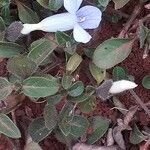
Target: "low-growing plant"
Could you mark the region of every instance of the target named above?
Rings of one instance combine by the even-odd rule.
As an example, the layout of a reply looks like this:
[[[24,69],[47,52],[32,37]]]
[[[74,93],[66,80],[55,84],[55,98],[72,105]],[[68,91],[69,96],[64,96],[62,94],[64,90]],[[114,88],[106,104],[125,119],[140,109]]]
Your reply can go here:
[[[0,52],[1,62],[5,59],[8,61],[6,67],[8,72],[4,77],[0,77],[0,132],[11,138],[21,138],[22,132],[12,120],[7,116],[16,110],[23,102],[28,97],[32,102],[45,104],[43,114],[36,118],[32,119],[27,131],[28,135],[35,143],[31,143],[35,145],[52,133],[53,133],[58,140],[70,146],[71,142],[80,138],[86,135],[86,144],[92,144],[99,140],[107,131],[111,122],[110,120],[101,116],[90,116],[89,114],[95,110],[100,100],[105,101],[110,98],[115,94],[127,90],[135,88],[137,85],[132,81],[126,81],[130,79],[125,70],[117,65],[127,58],[131,52],[133,44],[138,36],[140,43],[140,48],[144,48],[143,58],[147,58],[150,45],[150,31],[141,19],[139,29],[135,37],[113,37],[99,44],[97,48],[88,49],[88,48],[81,52],[77,50],[79,47],[79,42],[86,43],[93,37],[83,29],[94,29],[94,24],[89,28],[86,27],[88,23],[81,30],[79,35],[74,34],[76,27],[74,27],[73,36],[71,32],[62,32],[58,31],[52,34],[39,31],[27,35],[23,35],[23,30],[27,24],[34,24],[34,25],[47,16],[52,15],[62,8],[65,1],[66,3],[70,0],[41,0],[26,2],[19,0],[2,0],[0,3],[1,14],[0,21]],[[132,132],[130,138],[131,143],[136,144],[148,138],[140,132],[136,124],[135,124]],[[105,9],[109,4],[110,0],[96,0],[93,7],[98,10],[97,14]],[[81,70],[85,63],[84,60],[85,56],[89,61],[86,70],[89,82],[85,82],[80,78]],[[115,4],[115,9],[120,9],[130,1],[119,0],[121,1],[112,0]],[[143,79],[142,83],[145,88],[150,89],[150,78],[147,74]],[[110,69],[113,68],[112,76],[108,74],[108,69]],[[82,27],[82,20],[84,23],[84,18],[80,18],[80,22]],[[57,105],[61,103],[62,106],[58,109]],[[92,128],[92,131],[89,135],[88,130]],[[81,9],[75,11],[80,14]],[[56,69],[57,66],[61,66],[61,69]],[[93,17],[93,15],[89,13],[89,17]],[[101,18],[101,16],[94,16],[95,17]],[[67,8],[72,8],[71,6],[67,6]],[[98,26],[101,20],[98,20]],[[138,139],[135,137],[141,135]],[[68,12],[73,11],[67,9]],[[115,103],[117,108],[119,106]]]

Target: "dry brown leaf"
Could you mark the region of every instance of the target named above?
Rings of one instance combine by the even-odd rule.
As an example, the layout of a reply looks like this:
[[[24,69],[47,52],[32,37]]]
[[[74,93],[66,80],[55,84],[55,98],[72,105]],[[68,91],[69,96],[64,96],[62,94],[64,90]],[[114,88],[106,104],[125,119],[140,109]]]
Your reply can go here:
[[[111,127],[108,131],[107,136],[107,146],[111,146],[114,145],[113,131]]]
[[[146,140],[148,141],[144,144],[140,146],[140,150],[149,150],[150,148],[150,139],[148,140]]]
[[[133,117],[136,112],[138,108],[138,106],[134,106],[132,107],[131,107],[127,113],[124,118],[124,122],[123,120],[124,124],[124,125],[128,126],[131,121],[132,121]]]
[[[109,147],[105,146],[100,146],[88,145],[81,143],[77,143],[77,144],[73,146],[72,150],[116,150],[119,148],[116,146],[107,146]]]
[[[123,136],[121,132],[122,132],[122,128],[120,126],[116,126],[113,130],[113,136],[115,141],[121,149],[126,150],[125,142],[123,138]]]
[[[148,4],[147,4],[144,6],[146,9],[150,9],[150,3]]]

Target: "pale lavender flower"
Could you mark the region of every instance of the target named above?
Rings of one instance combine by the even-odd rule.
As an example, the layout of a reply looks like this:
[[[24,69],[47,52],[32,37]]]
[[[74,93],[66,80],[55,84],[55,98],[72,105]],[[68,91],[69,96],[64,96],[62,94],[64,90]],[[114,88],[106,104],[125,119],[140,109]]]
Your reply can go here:
[[[98,27],[100,23],[102,14],[100,10],[97,8],[93,6],[89,6],[89,5],[83,7],[79,9],[80,6],[83,0],[64,0],[64,5],[65,9],[69,12],[54,15],[46,18],[37,24],[24,24],[21,33],[23,34],[27,34],[35,30],[40,30],[48,32],[66,31],[74,29],[73,30],[73,33],[74,39],[78,42],[86,43],[89,42],[92,37],[91,36],[88,32],[83,29],[94,29]]]

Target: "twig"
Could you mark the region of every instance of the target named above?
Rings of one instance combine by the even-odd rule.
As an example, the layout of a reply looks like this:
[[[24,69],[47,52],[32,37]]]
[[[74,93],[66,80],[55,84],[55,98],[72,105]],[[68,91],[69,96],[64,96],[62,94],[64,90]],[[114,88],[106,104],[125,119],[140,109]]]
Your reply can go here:
[[[129,90],[131,94],[135,99],[137,103],[141,106],[148,115],[150,119],[150,111],[147,107],[143,102],[133,90]]]
[[[135,7],[133,12],[130,18],[126,24],[125,25],[121,32],[120,31],[119,37],[121,38],[125,37],[125,35],[129,29],[133,22],[141,11],[142,5],[139,5]]]

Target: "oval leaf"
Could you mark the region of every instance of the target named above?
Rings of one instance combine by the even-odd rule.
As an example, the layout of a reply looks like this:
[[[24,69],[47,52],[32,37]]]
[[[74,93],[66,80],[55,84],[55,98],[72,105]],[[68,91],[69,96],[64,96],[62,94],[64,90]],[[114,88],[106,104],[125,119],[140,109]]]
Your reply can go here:
[[[12,86],[10,82],[4,78],[0,77],[0,100],[6,99],[5,98],[9,95],[10,95],[13,89],[12,90]]]
[[[55,35],[57,42],[59,45],[64,44],[69,41],[71,40],[70,35],[69,37],[66,33],[58,31],[58,32],[55,33]]]
[[[130,53],[132,49],[132,47],[133,41],[132,41],[128,39],[119,39],[115,38],[113,39],[109,39],[105,41],[97,47],[97,48],[94,53],[93,57],[93,61],[97,67],[98,66],[100,68],[104,69],[108,69],[113,67],[117,64],[121,62],[125,59],[127,58]]]
[[[101,69],[94,64],[92,63],[90,63],[89,66],[90,71],[95,80],[96,80],[98,85],[104,80],[106,74],[106,70],[102,69]]]
[[[149,89],[150,89],[150,75],[148,75],[144,77],[142,81],[142,84],[144,88]]]
[[[83,135],[86,131],[89,125],[89,123],[87,119],[85,117],[79,116],[75,115],[77,116],[69,116],[65,117],[59,126],[61,130],[64,134],[66,136],[68,136],[70,134],[74,136],[76,138],[78,138]]]
[[[35,12],[31,9],[22,3],[17,1],[17,5],[18,9],[19,19],[24,23],[29,23],[31,24],[34,23],[32,24],[37,23],[39,22],[39,19],[37,13]]]
[[[34,73],[37,68],[37,66],[35,62],[34,62],[29,58],[25,56],[17,56],[15,57],[14,57],[10,59],[9,60],[7,66],[8,71],[14,75],[18,77],[22,77],[20,78],[24,79],[30,76]]]
[[[126,75],[126,73],[124,69],[122,67],[116,66],[113,70],[113,76],[114,80],[118,80],[125,79]]]
[[[92,112],[96,107],[96,101],[95,97],[91,97],[85,101],[78,104],[78,106],[81,112],[84,113],[88,114]]]
[[[47,105],[46,105],[44,109],[44,116],[45,122],[45,126],[50,130],[54,129],[57,123],[58,117],[57,111],[54,105],[49,105],[51,104]]]
[[[76,97],[82,94],[84,90],[84,86],[83,82],[79,81],[75,82],[77,83],[74,83],[68,91],[68,94],[73,97]]]
[[[73,55],[72,55],[67,63],[66,70],[71,72],[71,73],[75,71],[82,61],[82,57],[76,53]]]
[[[29,126],[28,130],[29,134],[34,142],[38,142],[37,143],[41,141],[47,136],[51,133],[51,130],[50,130],[46,128],[44,118],[40,117],[41,118],[35,118],[37,119],[33,120]]]
[[[0,17],[0,31],[4,31],[6,28],[5,23],[2,17]]]
[[[23,49],[24,48],[19,45],[15,43],[7,42],[0,42],[0,57],[8,58],[13,57],[20,54],[23,50]]]
[[[44,118],[40,117],[41,118],[35,118],[37,119],[33,120],[29,126],[28,130],[29,134],[31,137],[33,141],[37,143],[41,141],[47,136],[51,133],[51,130],[50,130],[46,128]]]
[[[58,92],[59,86],[59,85],[56,79],[55,78],[51,79],[44,77],[31,77],[27,78],[27,79],[23,81],[23,93],[28,96],[31,97],[37,98],[50,96],[56,94]]]
[[[32,60],[38,65],[40,65],[53,51],[56,47],[56,45],[47,39],[44,38],[33,42],[30,47],[30,51],[28,55],[28,57]]]
[[[96,142],[98,140],[105,134],[108,129],[109,125],[109,123],[108,119],[98,116],[96,116],[92,118],[92,123],[93,133],[92,134],[88,136],[87,141],[88,144],[92,144]]]
[[[20,138],[21,136],[21,134],[18,128],[17,127],[8,116],[4,114],[0,114],[0,133],[2,133],[9,137],[14,138]]]
[[[63,0],[49,0],[49,9],[54,10],[52,11],[57,11],[60,7],[61,9],[61,7],[63,4]]]
[[[62,87],[65,89],[67,89],[71,87],[72,83],[73,76],[72,78],[72,76],[64,75],[62,78]]]

